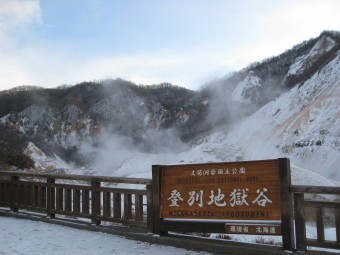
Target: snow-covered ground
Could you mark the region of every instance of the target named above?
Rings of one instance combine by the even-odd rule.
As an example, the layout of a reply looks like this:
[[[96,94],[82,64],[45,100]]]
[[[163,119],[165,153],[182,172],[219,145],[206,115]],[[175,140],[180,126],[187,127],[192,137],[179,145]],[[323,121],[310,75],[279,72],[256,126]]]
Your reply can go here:
[[[0,254],[23,254],[27,255],[34,254],[65,254],[63,255],[72,254],[73,255],[80,254],[84,255],[89,254],[113,254],[121,255],[128,254],[143,254],[186,255],[208,255],[211,253],[203,252],[198,252],[166,246],[157,245],[128,239],[112,235],[84,230],[80,230],[41,222],[4,217],[0,217]],[[281,245],[282,241],[281,237],[276,237],[245,235],[229,235],[229,239],[241,242],[253,243],[260,242]],[[327,240],[335,241],[335,228],[327,228],[325,231],[325,236]],[[316,227],[307,225],[306,233],[308,238],[316,239]],[[340,253],[340,250],[313,248],[307,249]],[[216,238],[216,235],[211,235],[210,238]]]
[[[210,254],[205,252],[196,252],[167,246],[163,246],[130,240],[112,235],[101,233],[75,229],[51,224],[27,220],[16,219],[5,217],[0,217],[0,254],[23,254],[27,255],[34,254],[47,254],[51,255],[56,254],[70,254],[74,255],[78,254],[87,255],[108,254],[112,255],[137,254],[143,255],[144,254],[181,255]]]

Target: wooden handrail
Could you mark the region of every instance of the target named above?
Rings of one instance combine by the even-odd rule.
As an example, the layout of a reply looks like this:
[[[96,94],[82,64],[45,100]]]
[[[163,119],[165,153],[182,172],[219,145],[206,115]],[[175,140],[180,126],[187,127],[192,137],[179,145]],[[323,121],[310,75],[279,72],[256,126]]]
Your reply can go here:
[[[35,173],[30,173],[19,171],[0,171],[0,175],[9,176],[29,177],[54,179],[73,180],[87,181],[106,182],[120,183],[129,184],[136,184],[151,185],[152,182],[151,179],[141,178],[118,177],[98,176],[81,175],[57,174]]]
[[[340,187],[324,186],[312,186],[296,185],[292,185],[290,188],[290,192],[295,193],[301,193],[320,194],[331,194],[335,195],[340,194]]]

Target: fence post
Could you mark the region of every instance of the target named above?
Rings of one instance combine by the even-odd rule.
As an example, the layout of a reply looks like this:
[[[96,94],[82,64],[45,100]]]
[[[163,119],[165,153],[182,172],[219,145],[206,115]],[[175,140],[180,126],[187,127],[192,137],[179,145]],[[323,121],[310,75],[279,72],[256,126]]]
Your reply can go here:
[[[304,199],[304,193],[294,193],[294,203],[295,221],[296,241],[296,250],[305,252],[306,250],[305,226]]]
[[[55,215],[54,213],[51,213],[51,209],[54,209],[55,199],[55,189],[51,186],[55,183],[55,179],[49,178],[48,177],[46,181],[47,191],[47,209],[46,207],[47,212],[47,216],[54,219]]]
[[[91,213],[91,223],[93,224],[100,225],[101,221],[99,220],[97,220],[97,216],[100,212],[100,192],[99,190],[100,186],[100,182],[93,178],[91,181],[91,194],[92,192],[91,205],[92,210]]]
[[[113,205],[114,209],[113,213],[113,217],[117,219],[121,218],[121,193],[114,193],[113,196]]]
[[[161,228],[160,209],[160,204],[161,186],[162,166],[158,165],[153,165],[152,168],[152,214],[153,220],[152,218],[153,224],[152,222],[153,228],[153,234],[161,235],[162,234],[166,234],[166,232],[161,232]]]
[[[17,182],[19,179],[19,177],[17,176],[11,176],[10,181],[11,179],[11,186],[10,203],[10,208],[13,212],[17,212],[18,211],[17,196]]]
[[[147,196],[147,230],[149,233],[153,233],[153,208],[152,191],[152,185],[148,185],[146,186]]]
[[[294,233],[293,214],[293,204],[292,195],[290,192],[291,181],[290,160],[287,158],[278,158],[279,164],[280,185],[281,201],[281,217],[282,231],[283,249],[286,250],[293,251],[295,247],[294,243],[295,239]]]
[[[317,240],[321,242],[325,241],[324,226],[323,212],[323,208],[321,207],[317,207],[316,211],[316,215],[317,231]]]
[[[132,195],[128,193],[124,193],[124,220],[127,220],[125,221],[131,220],[132,216]]]
[[[340,210],[338,207],[335,212],[335,215],[336,235],[337,244],[340,246]]]
[[[137,194],[135,194],[135,220],[138,221],[143,221],[143,195]]]

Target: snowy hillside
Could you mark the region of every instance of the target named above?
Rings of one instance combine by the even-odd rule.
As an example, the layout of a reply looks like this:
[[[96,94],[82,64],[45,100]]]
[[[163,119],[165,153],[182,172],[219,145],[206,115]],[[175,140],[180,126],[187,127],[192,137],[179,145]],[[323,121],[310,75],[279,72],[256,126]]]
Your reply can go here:
[[[245,103],[243,104],[248,104],[252,101],[257,101],[259,97],[259,92],[258,94],[259,89],[262,85],[261,84],[261,79],[255,75],[254,74],[253,72],[250,72],[246,78],[239,83],[232,93],[232,100],[236,102]]]
[[[252,160],[283,157],[289,157],[294,165],[293,170],[293,182],[297,184],[331,185],[330,181],[313,174],[303,168],[309,169],[316,173],[334,180],[340,180],[340,173],[337,168],[340,162],[340,50],[333,59],[307,80],[291,89],[276,99],[265,105],[249,117],[234,123],[232,128],[227,125],[216,128],[198,140],[191,149],[179,154],[159,155],[136,155],[130,158],[115,174],[138,176],[148,176],[147,171],[151,164],[187,163],[198,162],[222,161]],[[253,76],[252,80],[249,76],[237,85],[232,95],[234,100],[242,100],[242,93],[248,88],[253,88],[259,86],[259,79]],[[334,41],[321,38],[303,60],[308,61],[320,52],[329,50]],[[297,58],[298,65],[307,65],[302,62],[302,58]],[[298,66],[294,62],[291,66]],[[134,169],[132,173],[130,169]]]
[[[340,62],[340,51],[336,57],[319,72],[315,74],[303,84],[298,85],[275,100],[267,104],[245,120],[235,124],[231,132],[220,129],[208,136],[204,142],[198,146],[204,151],[218,155],[223,160],[227,159],[225,155],[230,155],[227,148],[237,148],[238,152],[234,159],[252,159],[275,158],[282,156],[290,157],[293,163],[305,167],[330,178],[340,180],[340,174],[337,168],[340,163],[340,74],[339,70]]]

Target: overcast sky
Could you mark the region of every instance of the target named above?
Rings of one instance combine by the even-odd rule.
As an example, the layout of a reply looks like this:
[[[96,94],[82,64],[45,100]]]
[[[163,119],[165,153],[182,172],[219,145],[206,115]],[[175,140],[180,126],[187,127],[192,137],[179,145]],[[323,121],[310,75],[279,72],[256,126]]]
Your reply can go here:
[[[316,37],[324,30],[340,30],[340,1],[335,0],[169,0],[33,0],[0,0],[0,91],[21,85],[36,85],[46,87],[54,87],[64,84],[74,84],[87,81],[119,77],[140,84],[153,84],[167,82],[193,89],[197,89],[206,82],[242,68],[253,62],[278,54],[305,40]]]

